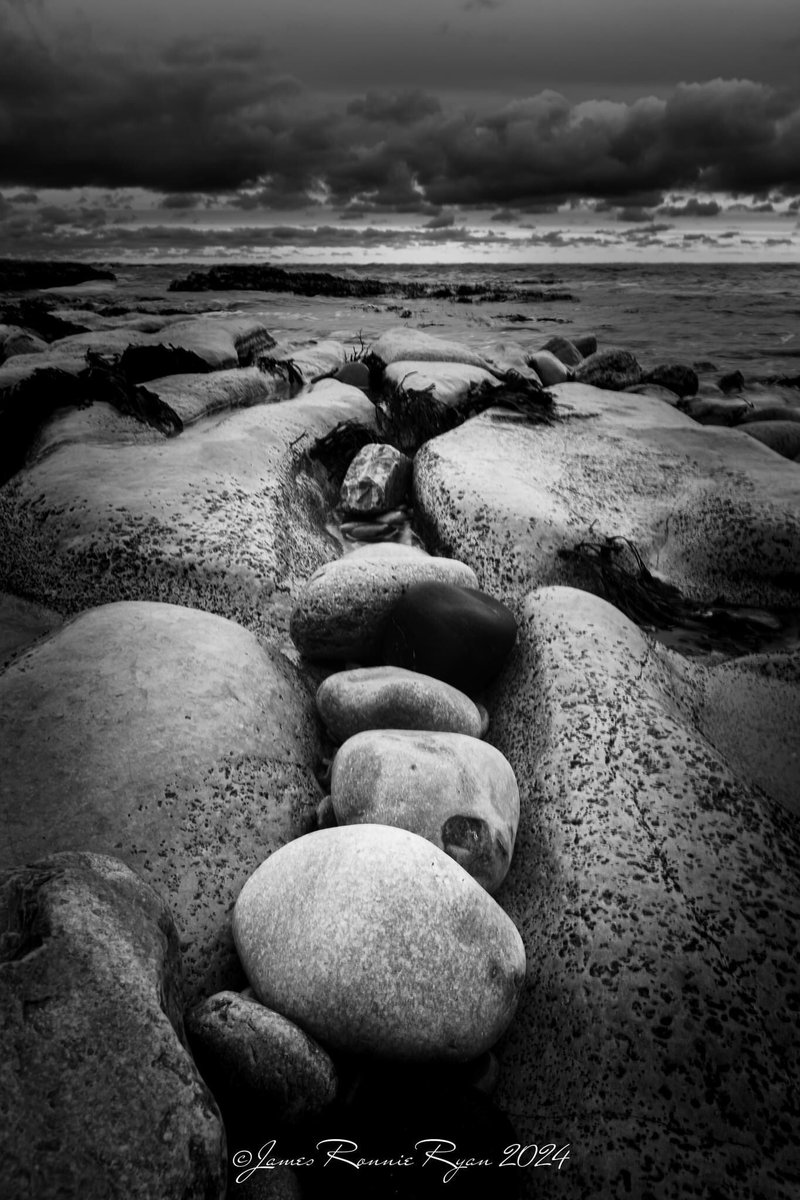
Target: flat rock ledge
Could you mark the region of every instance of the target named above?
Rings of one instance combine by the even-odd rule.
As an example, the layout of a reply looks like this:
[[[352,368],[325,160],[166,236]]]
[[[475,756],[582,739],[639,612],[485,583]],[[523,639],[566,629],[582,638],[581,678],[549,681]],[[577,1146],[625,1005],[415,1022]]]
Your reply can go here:
[[[415,458],[414,499],[433,553],[451,554],[472,566],[484,587],[513,607],[534,586],[564,584],[599,591],[602,586],[577,549],[615,537],[632,541],[649,570],[697,602],[710,603],[720,597],[733,604],[800,607],[800,495],[796,466],[738,431],[700,426],[677,410],[651,397],[603,390],[583,384],[565,383],[552,388],[560,421],[533,426],[492,409],[427,443]]]
[[[514,1121],[520,1143],[571,1143],[571,1161],[558,1182],[559,1197],[650,1195],[663,1200],[714,1194],[792,1200],[800,1170],[797,1036],[800,822],[778,802],[737,776],[692,721],[701,696],[683,658],[653,643],[609,604],[584,592],[555,586],[536,591],[524,600],[518,646],[492,696],[492,741],[510,762],[520,783],[522,813],[513,868],[496,898],[523,934],[529,966],[528,981],[516,1019],[499,1051],[502,1066],[496,1100]]]

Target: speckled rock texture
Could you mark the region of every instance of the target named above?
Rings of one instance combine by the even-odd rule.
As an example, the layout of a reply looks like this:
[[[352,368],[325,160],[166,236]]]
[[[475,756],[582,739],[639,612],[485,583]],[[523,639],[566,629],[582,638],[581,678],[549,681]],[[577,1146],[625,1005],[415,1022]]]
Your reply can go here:
[[[397,826],[424,837],[453,858],[489,892],[495,892],[506,876],[511,863],[519,817],[519,791],[513,771],[506,759],[492,746],[476,738],[457,733],[388,729],[364,731],[345,741],[332,761],[331,796],[335,816],[340,825],[366,823]]]
[[[293,400],[238,411],[202,422],[178,436],[155,444],[129,446],[67,445],[12,479],[0,491],[0,536],[3,546],[0,587],[68,614],[114,600],[159,600],[219,612],[267,636],[288,641],[289,590],[342,550],[327,530],[328,505],[322,488],[301,455],[340,423],[351,419],[374,430],[374,408],[360,390],[329,381]]]
[[[398,1059],[463,1061],[477,1056],[496,1042],[513,1017],[525,975],[525,957],[519,934],[503,911],[477,882],[437,847],[409,831],[378,825],[357,825],[321,830],[294,841],[270,857],[247,882],[235,905],[233,923],[236,945],[253,988],[263,1003],[289,1017],[329,1048]]]
[[[624,1195],[672,1200],[713,1195],[794,1200],[800,1175],[797,1008],[800,991],[800,825],[780,804],[742,781],[690,721],[694,697],[682,658],[653,643],[615,609],[587,592],[547,587],[526,600],[517,649],[493,696],[492,742],[505,754],[520,780],[522,812],[513,867],[497,898],[522,933],[531,968],[518,1015],[502,1045],[497,1104],[514,1117],[519,1142],[571,1144],[570,1168],[559,1172],[557,1194],[567,1200]]]
[[[342,742],[356,734],[369,729],[407,729],[444,731],[479,737],[482,729],[482,715],[475,703],[461,691],[431,676],[397,667],[378,666],[338,672],[328,677],[317,690],[316,701],[318,710],[326,727],[336,741]]]
[[[0,866],[13,866],[51,852],[79,848],[117,855],[133,867],[168,901],[183,941],[189,998],[243,983],[230,938],[229,911],[242,884],[270,851],[311,827],[320,792],[312,770],[318,753],[313,699],[295,669],[278,652],[264,650],[251,633],[223,618],[173,605],[133,602],[110,605],[86,612],[16,658],[0,676],[0,822],[6,834],[0,845]]]
[[[604,389],[621,390],[642,381],[643,375],[641,367],[633,354],[626,350],[610,348],[592,353],[573,369],[573,379],[578,382]]]
[[[299,592],[290,620],[291,637],[300,653],[308,658],[369,664],[378,654],[386,622],[394,604],[412,584],[424,581],[442,581],[470,587],[476,584],[475,572],[462,562],[431,556],[414,547],[390,544],[369,545],[319,568]]]
[[[257,1001],[231,991],[223,991],[205,999],[188,1011],[185,1018],[187,1035],[197,1064],[216,1098],[227,1097],[239,1104],[248,1104],[260,1107],[265,1127],[277,1122],[290,1123],[317,1113],[332,1103],[336,1095],[337,1079],[333,1062],[323,1049],[294,1024]]]
[[[800,494],[795,466],[736,430],[704,429],[674,408],[645,396],[616,393],[567,382],[553,389],[561,420],[547,427],[498,420],[491,410],[427,444],[415,459],[414,493],[431,551],[456,555],[475,569],[482,587],[513,607],[531,587],[557,583],[597,590],[602,582],[571,550],[615,536],[632,540],[649,569],[696,601],[796,607],[800,602]]]
[[[29,468],[55,451],[70,445],[90,444],[112,446],[136,446],[162,444],[167,441],[167,435],[159,429],[130,415],[124,414],[108,402],[97,401],[85,407],[69,406],[52,411],[37,432],[26,456],[25,466]]]
[[[178,941],[168,908],[140,878],[115,858],[85,853],[57,855],[0,875],[0,1077],[3,1099],[0,1127],[0,1194],[13,1200],[109,1200],[224,1196],[226,1171],[225,1135],[219,1113],[184,1044]]]
[[[352,461],[346,473],[340,489],[341,508],[346,515],[371,517],[392,510],[406,500],[411,483],[412,463],[410,459],[392,446],[384,443],[369,443],[361,448]]]

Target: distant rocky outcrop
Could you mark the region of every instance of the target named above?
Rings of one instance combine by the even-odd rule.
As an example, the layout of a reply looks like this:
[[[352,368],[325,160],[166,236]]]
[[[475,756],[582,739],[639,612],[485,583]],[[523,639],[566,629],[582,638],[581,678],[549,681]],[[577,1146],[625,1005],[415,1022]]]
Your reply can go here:
[[[288,272],[268,264],[222,264],[205,271],[194,271],[184,278],[175,280],[169,286],[170,292],[195,291],[254,290],[269,292],[288,292],[301,295],[358,298],[397,296],[407,299],[417,299],[542,302],[549,301],[574,301],[575,297],[567,291],[524,287],[499,287],[487,284],[432,284],[378,279],[367,277],[344,277],[325,272]]]
[[[113,272],[90,264],[64,261],[28,260],[22,259],[0,258],[0,290],[17,291],[33,289],[74,285],[94,280],[103,280],[114,281],[116,277]]]

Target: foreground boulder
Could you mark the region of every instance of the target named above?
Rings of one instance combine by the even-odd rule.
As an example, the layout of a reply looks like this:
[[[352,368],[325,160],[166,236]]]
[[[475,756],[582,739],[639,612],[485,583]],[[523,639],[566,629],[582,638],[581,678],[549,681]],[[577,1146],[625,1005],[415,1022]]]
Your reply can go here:
[[[0,1071],[4,1116],[0,1128],[0,1190],[5,1197],[80,1198],[84,1200],[223,1197],[225,1189],[225,1136],[219,1113],[184,1044],[178,939],[168,909],[148,885],[117,859],[86,853],[59,854],[0,875],[0,904],[3,932],[0,941]]]
[[[490,893],[498,890],[510,867],[519,817],[519,791],[512,767],[495,748],[476,738],[457,733],[388,729],[364,731],[345,742],[337,753],[332,767],[331,798],[338,824],[370,823],[396,826],[421,835],[451,856]]]
[[[542,1114],[546,1114],[548,1142],[571,1143],[569,1170],[560,1171],[558,1195],[568,1198],[626,1195],[674,1200],[689,1195],[768,1195],[774,1200],[791,1200],[800,1168],[797,1031],[800,822],[779,803],[743,780],[694,724],[698,707],[715,703],[684,658],[654,644],[614,608],[582,591],[549,587],[530,594],[524,605],[517,651],[494,694],[492,740],[509,760],[521,784],[521,817],[514,868],[497,897],[521,931],[537,975],[502,1046],[497,1103],[514,1114],[519,1143],[541,1142]]]
[[[296,670],[277,652],[266,652],[251,633],[223,618],[165,603],[119,603],[88,611],[21,655],[0,676],[0,823],[8,835],[0,844],[0,868],[77,846],[119,856],[135,868],[169,903],[183,940],[189,997],[242,983],[231,943],[228,912],[242,883],[271,850],[310,827],[320,792],[312,770],[318,753],[314,704]]]
[[[319,687],[316,697],[317,708],[328,730],[336,741],[343,742],[357,733],[371,729],[414,729],[459,733],[474,737],[481,736],[483,720],[480,710],[468,696],[440,680],[417,672],[395,667],[381,666],[338,672],[328,677]]]
[[[458,561],[430,556],[414,547],[380,544],[355,551],[318,569],[310,578],[298,597],[291,615],[290,630],[293,641],[300,653],[310,659],[368,663],[378,654],[387,620],[395,603],[412,584],[424,581],[441,581],[470,586],[476,581],[471,569]]]
[[[436,846],[408,831],[379,825],[356,825],[317,831],[293,842],[268,858],[246,884],[235,905],[233,924],[235,941],[249,980],[261,1001],[292,1019],[329,1048],[390,1058],[468,1060],[494,1045],[513,1017],[525,974],[525,956],[519,936],[511,921],[480,885]]]
[[[800,422],[792,420],[763,420],[748,422],[741,427],[741,431],[756,440],[784,458],[793,459],[800,453]]]
[[[462,343],[427,333],[421,330],[402,326],[385,332],[371,345],[369,353],[364,360],[373,372],[382,372],[393,363],[404,362],[447,362],[471,365],[491,371],[491,365],[488,360]]]
[[[500,671],[516,637],[516,621],[507,607],[493,597],[476,589],[433,581],[426,581],[412,585],[392,608],[383,638],[382,655],[385,663],[415,670],[434,676],[469,694],[480,692]]]
[[[513,608],[532,587],[554,583],[571,584],[609,597],[619,607],[632,598],[641,582],[641,564],[698,604],[713,604],[719,597],[731,604],[797,607],[800,603],[800,495],[795,467],[738,430],[705,429],[676,409],[645,396],[611,392],[569,383],[555,387],[557,421],[550,425],[500,422],[487,412],[423,447],[415,461],[414,488],[417,514],[432,550],[457,556],[474,568],[483,586]],[[637,549],[629,569],[616,565],[629,543]]]

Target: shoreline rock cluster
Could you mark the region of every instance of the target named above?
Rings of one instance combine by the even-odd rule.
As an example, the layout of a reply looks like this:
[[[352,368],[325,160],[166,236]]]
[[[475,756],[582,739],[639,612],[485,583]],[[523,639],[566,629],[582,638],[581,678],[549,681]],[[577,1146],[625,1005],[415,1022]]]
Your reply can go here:
[[[470,347],[401,325],[376,339],[354,363],[343,345],[275,346],[269,330],[223,316],[62,338],[0,365],[1,412],[46,363],[83,388],[86,352],[132,354],[129,383],[145,387],[182,419],[173,437],[106,401],[50,408],[0,492],[8,656],[0,670],[3,903],[7,928],[0,945],[3,1068],[16,1106],[4,1133],[4,1192],[104,1196],[109,1167],[92,1140],[119,1148],[115,1169],[130,1194],[202,1194],[223,1197],[233,1153],[279,1132],[296,1145],[387,1117],[414,1138],[419,1113],[436,1112],[436,1131],[483,1129],[496,1162],[507,1145],[555,1141],[572,1149],[557,1186],[568,1200],[626,1192],[678,1200],[691,1189],[791,1199],[800,1167],[796,1142],[800,819],[795,746],[800,710],[800,640],[772,648],[775,613],[800,613],[800,482],[796,464],[747,432],[762,423],[799,428],[791,382],[715,394],[682,363],[644,369],[629,352],[561,338]],[[683,656],[652,635],[719,605],[748,610],[755,651]],[[266,1195],[325,1195],[329,1177],[283,1168]],[[736,428],[708,428],[709,402],[762,414]],[[518,1194],[534,1195],[534,1175],[515,1172]],[[415,1184],[396,1172],[383,1178],[409,1196]]]

